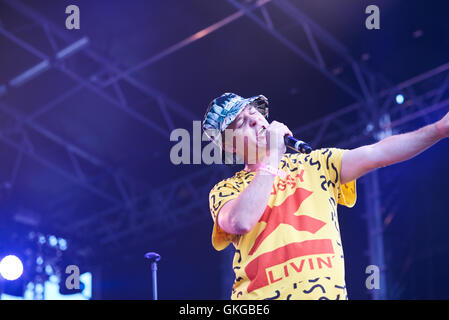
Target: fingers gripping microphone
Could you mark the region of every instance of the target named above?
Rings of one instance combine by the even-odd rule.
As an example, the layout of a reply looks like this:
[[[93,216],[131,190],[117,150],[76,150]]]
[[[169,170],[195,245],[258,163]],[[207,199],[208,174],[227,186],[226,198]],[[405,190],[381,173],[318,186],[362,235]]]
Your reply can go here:
[[[298,152],[308,154],[312,151],[312,148],[306,143],[304,141],[298,140],[295,138],[291,136],[287,135],[285,135],[284,138],[285,145],[291,149]]]

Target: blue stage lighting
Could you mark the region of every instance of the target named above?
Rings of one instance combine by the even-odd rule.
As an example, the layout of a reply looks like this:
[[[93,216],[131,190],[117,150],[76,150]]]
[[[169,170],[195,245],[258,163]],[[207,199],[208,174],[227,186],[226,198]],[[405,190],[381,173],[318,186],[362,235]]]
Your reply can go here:
[[[38,237],[38,241],[40,244],[44,244],[46,243],[46,239],[45,236],[41,235]]]
[[[46,265],[45,267],[45,271],[48,276],[51,276],[53,273],[53,269],[51,265]]]
[[[397,104],[402,104],[405,100],[404,96],[402,94],[398,94],[395,99]]]
[[[67,241],[65,239],[61,238],[58,241],[60,250],[65,251],[67,248]]]
[[[3,258],[0,262],[0,273],[3,278],[7,280],[15,280],[19,278],[22,274],[23,272],[23,265],[21,261],[17,256],[13,255],[8,255]]]
[[[50,235],[48,239],[50,246],[54,247],[55,246],[58,244],[58,240],[54,235]]]

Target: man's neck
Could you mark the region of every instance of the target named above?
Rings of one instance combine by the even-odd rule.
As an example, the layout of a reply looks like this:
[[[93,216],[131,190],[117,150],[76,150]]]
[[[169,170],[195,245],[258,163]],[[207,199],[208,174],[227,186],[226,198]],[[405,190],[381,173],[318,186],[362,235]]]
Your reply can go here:
[[[248,164],[247,160],[246,162],[245,160],[245,166],[244,170],[246,171],[253,172],[257,171],[263,166],[268,166],[266,165],[276,168],[278,168],[279,164],[281,159],[277,160],[268,161],[268,163],[264,163],[267,161],[257,161],[256,163],[252,164]]]
[[[247,164],[246,162],[244,170],[250,172],[254,172],[258,170],[258,169],[264,165],[263,163],[259,162],[260,163],[252,164]]]

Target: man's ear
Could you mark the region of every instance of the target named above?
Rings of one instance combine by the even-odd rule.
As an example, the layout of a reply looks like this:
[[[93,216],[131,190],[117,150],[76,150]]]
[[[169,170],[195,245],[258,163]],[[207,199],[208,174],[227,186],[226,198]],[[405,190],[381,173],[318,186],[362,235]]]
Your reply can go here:
[[[235,153],[236,151],[236,140],[235,133],[233,129],[225,129],[223,133],[222,131],[222,148],[227,152],[231,153]]]

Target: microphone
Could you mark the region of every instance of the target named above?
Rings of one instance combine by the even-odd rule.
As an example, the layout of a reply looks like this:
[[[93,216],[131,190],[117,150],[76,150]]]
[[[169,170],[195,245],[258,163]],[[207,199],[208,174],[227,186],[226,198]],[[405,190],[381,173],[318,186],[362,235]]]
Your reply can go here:
[[[160,255],[154,252],[149,252],[144,255],[145,258],[150,260],[150,262],[157,262],[161,259]]]
[[[295,138],[289,135],[285,135],[284,138],[285,145],[291,149],[298,152],[308,154],[312,151],[312,148],[306,143],[304,141],[298,140]]]
[[[154,252],[148,252],[143,256],[151,262],[152,277],[153,283],[153,288],[152,286],[153,292],[153,298],[154,300],[158,300],[157,291],[157,263],[161,258],[161,257],[158,253]]]

